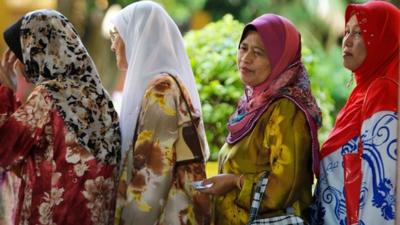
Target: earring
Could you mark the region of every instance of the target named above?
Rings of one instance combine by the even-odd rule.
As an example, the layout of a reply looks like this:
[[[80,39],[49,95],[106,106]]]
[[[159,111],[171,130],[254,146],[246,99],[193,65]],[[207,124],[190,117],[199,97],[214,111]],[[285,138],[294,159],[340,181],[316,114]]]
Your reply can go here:
[[[349,81],[347,82],[346,87],[349,88],[353,85],[354,79],[353,73],[352,75],[351,73]]]

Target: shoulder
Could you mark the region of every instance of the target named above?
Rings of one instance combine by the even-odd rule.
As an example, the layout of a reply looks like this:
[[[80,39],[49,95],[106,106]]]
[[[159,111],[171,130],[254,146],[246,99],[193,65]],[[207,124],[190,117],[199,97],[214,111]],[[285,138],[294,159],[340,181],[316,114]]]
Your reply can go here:
[[[298,107],[295,103],[295,102],[290,99],[282,97],[283,98],[280,98],[271,103],[267,110],[271,109],[271,110],[275,111],[277,110],[282,114],[293,114],[298,113],[296,112],[300,110]]]
[[[273,106],[285,106],[293,108],[296,108],[296,104],[291,100],[287,98],[283,97],[277,99],[270,105]]]
[[[190,100],[190,95],[184,83],[177,77],[166,73],[162,73],[153,77],[149,82],[145,92],[146,92],[146,95],[152,94],[156,94],[158,96],[165,96],[169,95],[177,97],[183,95],[186,100]]]
[[[166,73],[162,73],[155,76],[150,80],[147,86],[146,91],[147,92],[152,91],[150,92],[163,93],[174,91],[178,88],[176,83],[174,79],[170,75]]]
[[[41,102],[44,104],[51,105],[53,101],[50,95],[48,90],[43,85],[39,85],[35,87],[29,96],[27,100],[27,102]]]
[[[380,111],[397,111],[398,86],[397,82],[389,78],[378,78],[371,83],[366,93],[363,104],[363,113],[365,118],[367,118],[375,112]]]
[[[376,95],[380,96],[384,94],[387,94],[391,96],[396,96],[397,94],[398,83],[394,80],[390,78],[383,77],[381,78],[375,79],[369,86],[368,88],[366,97],[370,97]]]
[[[297,106],[295,102],[290,99],[282,97],[276,100],[270,104],[261,117],[261,120],[267,120],[265,121],[274,120],[277,118],[285,118],[285,120],[290,121],[296,120],[298,119],[305,120],[305,116],[301,109]]]

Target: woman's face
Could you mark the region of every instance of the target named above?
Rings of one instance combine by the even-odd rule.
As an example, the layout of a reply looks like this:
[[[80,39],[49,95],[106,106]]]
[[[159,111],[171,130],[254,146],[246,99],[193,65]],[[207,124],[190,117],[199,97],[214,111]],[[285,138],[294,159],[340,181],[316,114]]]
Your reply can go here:
[[[247,35],[240,44],[239,49],[237,56],[237,62],[241,80],[245,84],[253,87],[258,85],[265,81],[271,72],[271,66],[267,54],[266,50],[259,35],[256,31],[249,31]]]
[[[111,43],[111,50],[115,53],[117,66],[120,71],[126,71],[128,67],[128,65],[125,53],[125,46],[123,41],[121,37],[117,31],[110,31]]]
[[[343,39],[342,48],[343,63],[344,67],[354,72],[364,61],[367,55],[367,51],[364,40],[361,34],[361,28],[359,27],[357,19],[354,14],[349,20],[346,25],[345,30],[345,35]]]

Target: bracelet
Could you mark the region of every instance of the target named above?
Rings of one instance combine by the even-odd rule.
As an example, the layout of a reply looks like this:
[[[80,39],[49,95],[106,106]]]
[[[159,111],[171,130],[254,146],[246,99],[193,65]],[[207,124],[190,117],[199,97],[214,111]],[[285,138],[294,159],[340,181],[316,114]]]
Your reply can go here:
[[[237,188],[241,190],[242,188],[241,179],[242,181],[243,174],[241,174],[237,180],[236,183]]]

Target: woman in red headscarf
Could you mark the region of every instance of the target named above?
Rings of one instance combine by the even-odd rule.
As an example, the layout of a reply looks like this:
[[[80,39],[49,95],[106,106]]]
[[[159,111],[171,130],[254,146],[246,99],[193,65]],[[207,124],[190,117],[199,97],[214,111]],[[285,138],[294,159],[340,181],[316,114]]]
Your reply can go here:
[[[352,4],[347,7],[345,16],[346,24],[342,48],[343,54],[344,66],[353,72],[356,81],[356,85],[343,109],[339,113],[334,127],[321,149],[320,175],[316,193],[316,213],[314,218],[316,224],[394,224],[395,214],[395,202],[397,135],[396,129],[398,121],[397,108],[398,97],[397,95],[399,68],[399,23],[400,13],[398,9],[389,3],[376,1],[363,4]]]
[[[244,225],[249,222],[249,213],[253,212],[251,202],[256,184],[264,174],[267,174],[268,181],[259,214],[263,217],[285,216],[289,208],[292,214],[305,218],[306,214],[305,210],[311,201],[311,186],[313,181],[312,168],[312,152],[318,153],[318,143],[316,132],[321,120],[319,108],[311,94],[309,80],[301,60],[301,49],[300,34],[291,22],[285,18],[274,14],[266,14],[257,18],[245,27],[239,45],[237,60],[240,77],[245,86],[245,91],[228,123],[229,134],[219,154],[219,175],[205,180],[203,184],[213,185],[209,188],[203,189],[203,192],[216,195],[215,208],[216,224]]]

